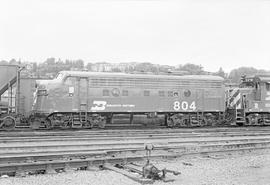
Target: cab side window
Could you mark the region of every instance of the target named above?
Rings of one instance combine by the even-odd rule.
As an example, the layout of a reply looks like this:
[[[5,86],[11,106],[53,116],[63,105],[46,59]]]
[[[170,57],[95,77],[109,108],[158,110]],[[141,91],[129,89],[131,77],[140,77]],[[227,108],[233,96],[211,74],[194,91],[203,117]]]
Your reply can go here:
[[[266,83],[266,90],[269,91],[270,91],[270,83]]]
[[[256,82],[255,87],[255,99],[254,97],[255,101],[261,101],[261,88],[259,82]]]
[[[74,86],[76,81],[76,78],[74,77],[67,77],[64,83],[66,85],[70,86]]]
[[[76,77],[67,77],[64,83],[67,87],[68,85],[68,95],[71,97],[73,97],[75,92],[75,89],[76,79],[77,81]]]

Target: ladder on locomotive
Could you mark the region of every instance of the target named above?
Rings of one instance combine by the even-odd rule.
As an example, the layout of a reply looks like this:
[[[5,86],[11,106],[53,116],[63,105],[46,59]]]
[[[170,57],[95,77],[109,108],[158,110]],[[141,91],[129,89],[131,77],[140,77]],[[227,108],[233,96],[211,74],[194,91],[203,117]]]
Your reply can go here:
[[[87,122],[88,112],[87,114],[88,108],[88,97],[89,91],[88,86],[89,88],[88,78],[80,78],[79,81],[78,85],[79,97],[79,111],[78,116],[75,122],[73,122],[73,127],[78,127],[76,128],[83,127],[83,125]]]
[[[237,108],[235,109],[236,111],[235,115],[236,114],[235,120],[236,118],[236,124],[239,125],[243,125],[245,122],[245,118],[244,109],[242,108]]]
[[[241,96],[240,101],[241,102],[237,105],[235,105],[235,110],[236,112],[235,111],[236,118],[235,116],[236,120],[236,124],[238,125],[242,125],[241,126],[245,124],[245,103],[243,99],[243,96]]]
[[[83,124],[87,122],[87,111],[85,109],[81,109],[80,111],[79,109],[79,112],[74,114],[73,117],[72,128],[79,128],[83,127]],[[81,107],[85,105],[81,104]]]
[[[235,112],[234,113],[235,124],[237,125],[241,125],[245,124],[245,102],[243,98],[246,96],[242,94],[239,88],[233,88],[235,89],[230,89],[228,92],[228,98],[227,102],[228,104],[227,106],[232,108]]]
[[[80,121],[82,123],[86,123],[87,121],[87,103],[81,103],[80,106],[80,113],[79,111]]]

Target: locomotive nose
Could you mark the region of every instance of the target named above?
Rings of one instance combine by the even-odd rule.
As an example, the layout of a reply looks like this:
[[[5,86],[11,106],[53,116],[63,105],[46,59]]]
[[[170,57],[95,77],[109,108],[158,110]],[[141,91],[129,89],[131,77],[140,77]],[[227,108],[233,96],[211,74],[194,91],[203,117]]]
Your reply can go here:
[[[47,80],[37,80],[35,86],[37,89],[46,89],[47,83],[48,85]]]
[[[41,96],[48,95],[47,86],[49,85],[45,82],[47,81],[41,81],[37,80],[36,85],[36,89],[37,95]]]

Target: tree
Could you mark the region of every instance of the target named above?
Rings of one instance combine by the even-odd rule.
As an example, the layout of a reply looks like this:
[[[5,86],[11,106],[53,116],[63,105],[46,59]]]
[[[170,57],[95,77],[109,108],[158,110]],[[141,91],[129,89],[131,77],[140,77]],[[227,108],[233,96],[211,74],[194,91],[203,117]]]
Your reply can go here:
[[[222,68],[221,66],[218,71],[218,72],[215,73],[215,75],[220,76],[224,78],[226,77],[226,75],[223,69]]]
[[[202,74],[204,73],[203,68],[201,65],[197,65],[189,63],[186,64],[182,66],[183,65],[179,65],[179,68],[176,70],[185,71],[186,71],[190,73],[190,74],[197,75]]]
[[[52,58],[47,58],[44,63],[48,65],[54,65],[56,60],[54,59],[56,58],[50,57]]]
[[[88,71],[93,71],[92,66],[93,68],[93,64],[91,63],[87,63],[86,67]]]
[[[2,60],[1,59],[0,64],[4,65],[8,64],[8,61]]]
[[[263,73],[267,73],[267,71],[265,70],[259,70],[255,68],[251,67],[239,67],[241,68],[234,69],[231,71],[228,78],[232,81],[230,82],[238,83],[240,80],[242,75],[246,75],[249,76]]]
[[[35,62],[33,63],[32,64],[32,70],[35,74],[37,71],[37,63]]]
[[[157,73],[158,71],[159,70],[157,65],[152,64],[148,62],[143,62],[145,63],[138,63],[135,67],[135,71],[144,72],[150,72]]]
[[[80,59],[76,60],[75,60],[73,64],[73,68],[74,67],[78,69],[84,69],[84,61]]]
[[[9,64],[15,64],[15,65],[19,63],[14,59],[11,59],[9,62]]]

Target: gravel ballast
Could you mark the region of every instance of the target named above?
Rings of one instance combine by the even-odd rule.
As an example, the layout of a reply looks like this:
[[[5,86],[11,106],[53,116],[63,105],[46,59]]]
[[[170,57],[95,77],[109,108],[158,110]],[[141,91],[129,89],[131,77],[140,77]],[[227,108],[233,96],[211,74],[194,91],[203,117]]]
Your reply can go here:
[[[242,154],[241,153],[228,155],[228,154],[217,155],[193,156],[169,160],[160,160],[152,161],[152,163],[161,169],[164,168],[180,171],[181,175],[176,176],[168,175],[168,177],[174,178],[175,182],[166,183],[157,181],[153,184],[159,185],[163,184],[172,185],[177,185],[181,184],[186,185],[253,185],[265,185],[270,184],[270,153],[266,151],[262,152],[254,152]],[[124,176],[108,170],[101,171],[79,171],[68,173],[60,173],[53,175],[43,175],[29,176],[22,178],[12,177],[4,178],[0,178],[0,185],[138,185],[140,184]]]

